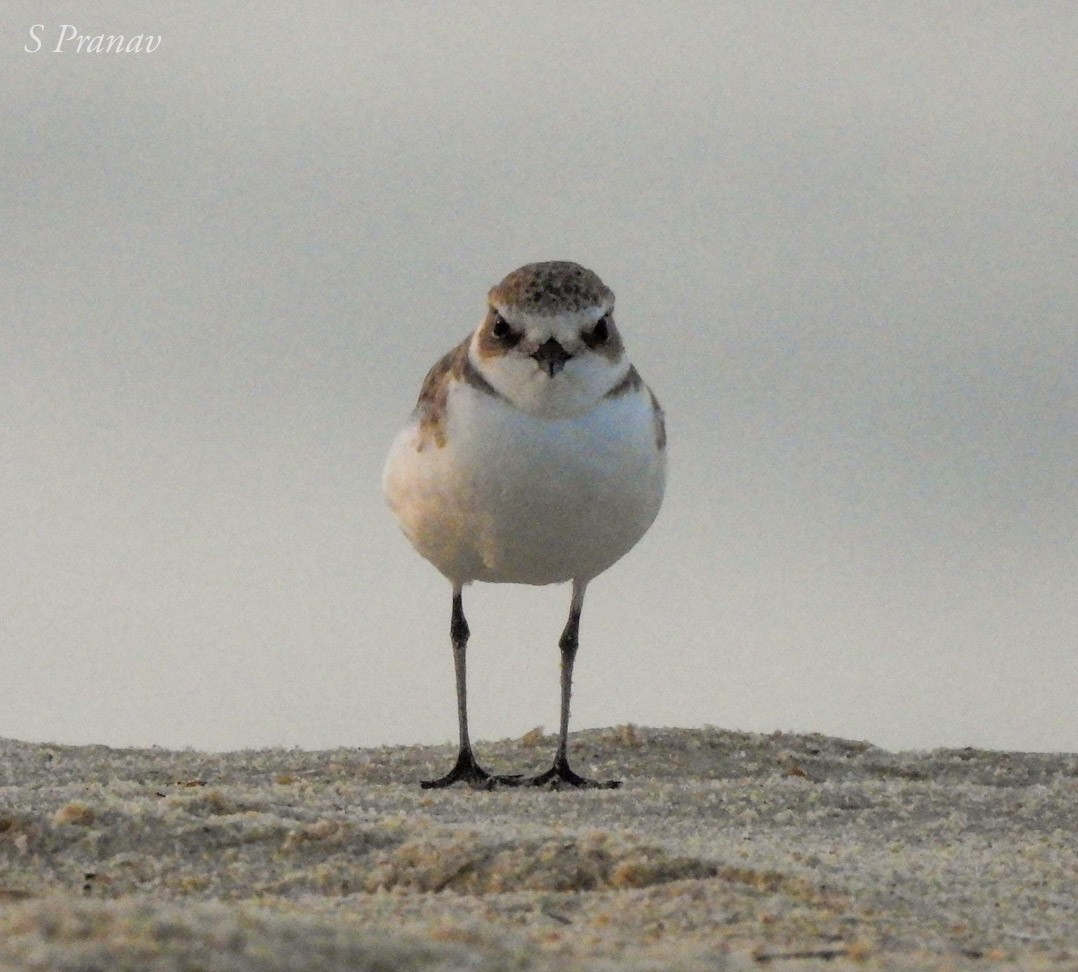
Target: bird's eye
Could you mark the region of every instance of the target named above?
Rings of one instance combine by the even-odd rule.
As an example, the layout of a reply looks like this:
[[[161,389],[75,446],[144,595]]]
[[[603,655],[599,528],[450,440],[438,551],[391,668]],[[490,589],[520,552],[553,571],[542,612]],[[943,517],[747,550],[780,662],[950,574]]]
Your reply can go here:
[[[514,348],[522,338],[522,333],[514,329],[500,313],[494,311],[494,317],[491,323],[490,333],[503,348]]]
[[[508,340],[514,335],[511,327],[501,314],[496,314],[493,321],[491,330],[494,337],[503,340]]]
[[[590,334],[590,342],[597,345],[605,343],[609,338],[609,314],[602,317],[596,324]]]

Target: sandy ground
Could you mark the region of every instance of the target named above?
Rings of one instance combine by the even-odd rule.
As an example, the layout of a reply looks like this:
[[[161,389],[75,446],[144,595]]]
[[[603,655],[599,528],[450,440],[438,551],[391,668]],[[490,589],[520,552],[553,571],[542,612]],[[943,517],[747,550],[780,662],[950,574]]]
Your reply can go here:
[[[823,737],[623,727],[575,735],[575,767],[593,776],[624,778],[623,789],[603,791],[420,789],[416,781],[448,769],[452,746],[316,752],[273,750],[218,754],[0,742],[0,970],[200,970],[204,972],[403,970],[881,969],[1078,969],[1078,755],[1036,755],[963,750],[891,754],[865,743]],[[480,744],[480,757],[492,770],[536,772],[547,766],[555,740],[536,731],[519,740]]]

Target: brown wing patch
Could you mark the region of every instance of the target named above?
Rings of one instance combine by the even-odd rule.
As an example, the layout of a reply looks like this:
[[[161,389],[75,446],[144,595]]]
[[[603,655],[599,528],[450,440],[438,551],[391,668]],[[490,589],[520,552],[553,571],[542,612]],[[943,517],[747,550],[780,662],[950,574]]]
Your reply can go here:
[[[461,359],[467,360],[469,337],[445,354],[427,373],[420,391],[416,406],[419,423],[417,450],[421,451],[432,443],[440,449],[446,445],[446,412],[449,384],[462,368]]]
[[[446,417],[449,388],[453,381],[462,381],[479,391],[494,397],[502,397],[487,381],[470,360],[469,351],[471,339],[471,334],[441,358],[429,371],[423,383],[416,406],[419,428],[417,450],[421,451],[432,443],[439,449],[446,445]]]

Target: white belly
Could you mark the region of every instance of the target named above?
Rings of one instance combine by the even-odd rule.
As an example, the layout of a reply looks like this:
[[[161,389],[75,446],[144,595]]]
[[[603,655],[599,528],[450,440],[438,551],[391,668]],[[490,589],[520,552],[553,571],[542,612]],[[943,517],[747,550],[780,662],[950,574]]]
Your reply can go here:
[[[658,513],[665,485],[665,451],[658,446],[650,397],[644,388],[606,399],[582,416],[554,421],[533,417],[461,382],[451,390],[444,446],[422,438],[413,422],[395,440],[384,474],[384,488],[389,504],[414,547],[454,583],[480,581],[539,584],[592,579],[622,557],[644,534]]]

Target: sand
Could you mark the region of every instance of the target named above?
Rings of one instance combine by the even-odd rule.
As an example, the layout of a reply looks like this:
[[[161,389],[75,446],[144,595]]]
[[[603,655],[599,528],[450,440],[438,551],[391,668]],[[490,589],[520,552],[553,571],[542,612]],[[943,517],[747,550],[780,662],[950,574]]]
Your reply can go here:
[[[420,789],[417,780],[446,771],[454,754],[451,746],[309,752],[281,749],[220,754],[0,742],[0,970],[200,970],[204,972],[403,970],[883,969],[1078,969],[1078,755],[1015,754],[970,750],[890,753],[866,744],[821,736],[623,727],[574,735],[575,764],[590,776],[624,778],[623,789],[602,791]],[[539,771],[549,762],[555,741],[536,730],[519,740],[479,744],[480,757],[494,771]]]

